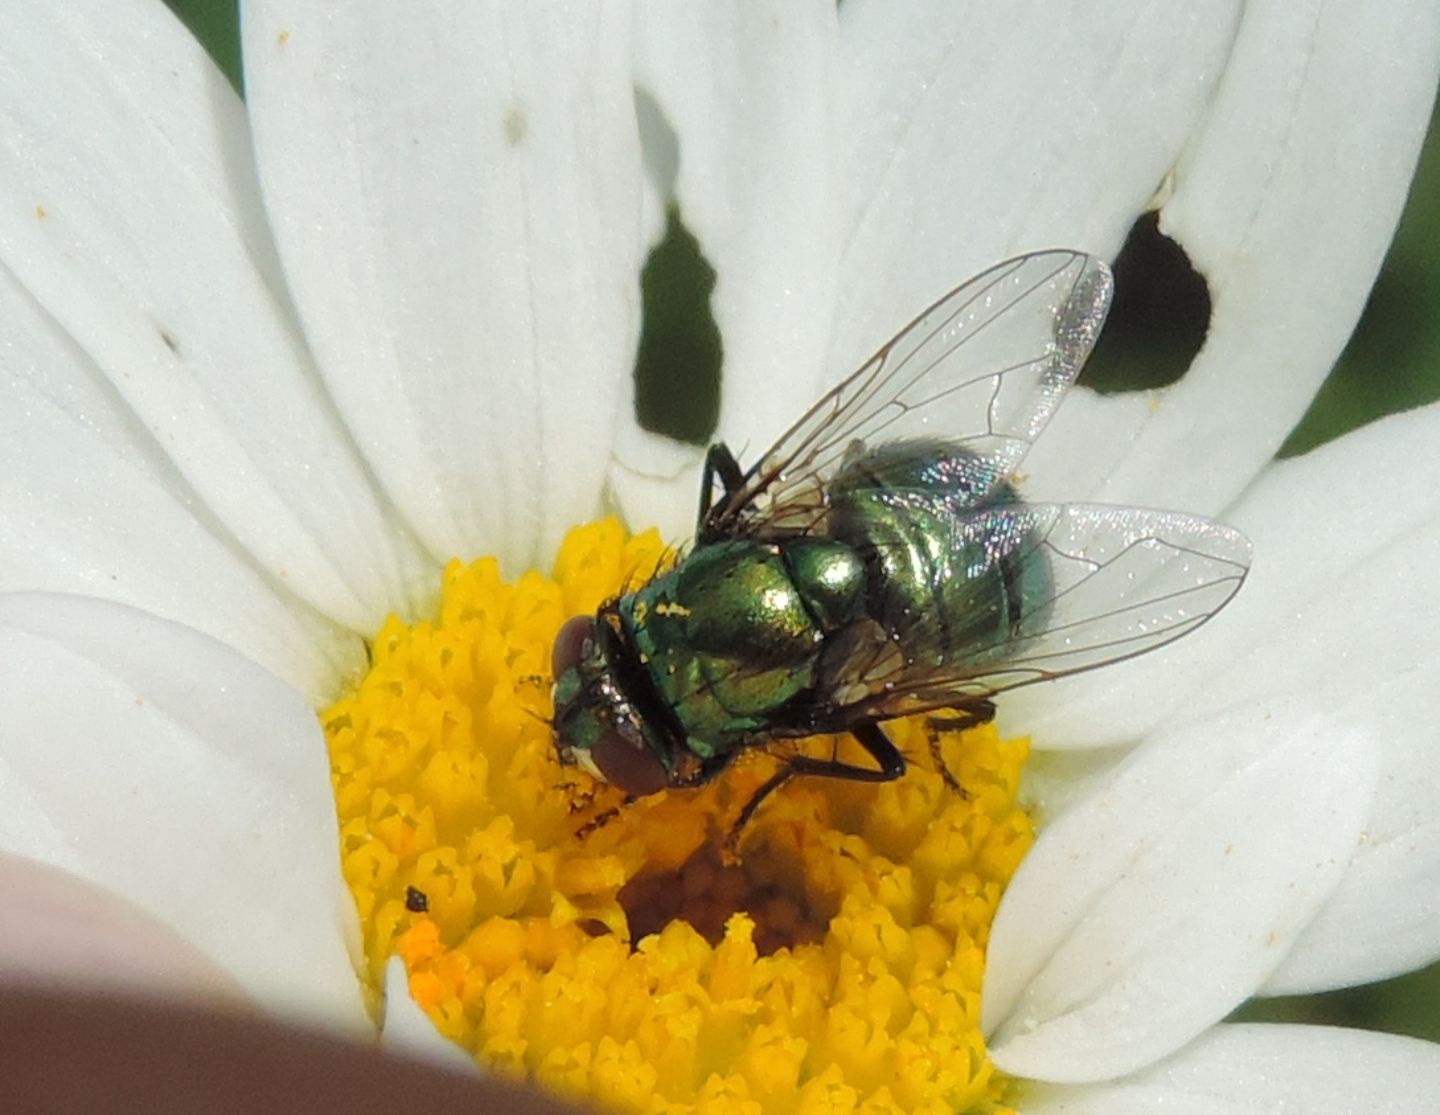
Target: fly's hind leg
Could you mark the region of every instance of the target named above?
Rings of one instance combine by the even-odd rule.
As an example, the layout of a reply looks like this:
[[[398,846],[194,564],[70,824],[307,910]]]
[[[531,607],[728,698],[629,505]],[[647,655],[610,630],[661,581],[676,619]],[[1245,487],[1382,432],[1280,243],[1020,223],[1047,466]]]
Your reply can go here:
[[[753,794],[739,814],[726,839],[723,851],[724,858],[732,862],[738,859],[738,847],[741,834],[763,801],[797,775],[811,775],[874,783],[892,781],[902,776],[906,769],[906,760],[877,724],[868,723],[851,727],[850,732],[878,764],[877,768],[862,767],[836,760],[822,760],[807,756],[793,756]]]
[[[968,799],[968,793],[955,777],[942,755],[940,743],[940,731],[964,731],[990,722],[995,716],[995,706],[990,700],[977,700],[955,710],[952,714],[926,717],[926,737],[933,763],[949,789]]]

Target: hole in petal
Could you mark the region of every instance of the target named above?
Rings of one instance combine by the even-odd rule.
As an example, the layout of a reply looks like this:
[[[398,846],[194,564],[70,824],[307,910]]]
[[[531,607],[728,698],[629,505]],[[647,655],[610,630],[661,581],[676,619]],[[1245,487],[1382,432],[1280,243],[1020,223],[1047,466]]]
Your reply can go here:
[[[1194,269],[1181,246],[1158,231],[1158,214],[1146,213],[1134,224],[1126,243],[1114,263],[1115,295],[1106,326],[1078,381],[1101,394],[1154,389],[1174,384],[1183,376],[1203,344],[1210,319],[1211,303],[1205,279]]]
[[[643,321],[635,368],[635,403],[637,420],[644,429],[682,441],[702,445],[708,442],[718,420],[720,397],[721,337],[709,305],[717,274],[701,253],[698,241],[684,226],[677,207],[668,208],[665,236],[651,252],[641,275]]]

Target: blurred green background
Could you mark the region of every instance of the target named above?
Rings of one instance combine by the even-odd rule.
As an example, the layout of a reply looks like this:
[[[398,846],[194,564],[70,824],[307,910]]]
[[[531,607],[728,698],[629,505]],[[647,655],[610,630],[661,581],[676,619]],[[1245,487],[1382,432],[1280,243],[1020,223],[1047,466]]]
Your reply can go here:
[[[1440,399],[1440,128],[1434,118],[1399,231],[1353,338],[1309,410],[1282,450],[1283,455],[1300,453],[1378,417]],[[713,427],[720,340],[703,313],[713,276],[672,214],[671,233],[653,261],[645,282],[647,335],[642,344],[637,392],[649,426],[700,443]],[[1206,307],[1202,290],[1185,280],[1183,266],[1142,222],[1119,264],[1122,291],[1126,287],[1124,267],[1159,269],[1169,281],[1132,284],[1172,291],[1173,298],[1163,307],[1118,304],[1085,381],[1102,390],[1122,390],[1165,382],[1183,369],[1203,333]],[[1242,1017],[1342,1024],[1440,1039],[1440,969],[1440,964],[1385,983],[1322,995],[1270,1000],[1243,1008]],[[166,0],[212,54],[237,88],[241,85],[236,10],[233,0]],[[688,366],[702,368],[691,401],[677,411],[664,409],[648,391],[663,366],[674,366],[677,351],[685,353]]]

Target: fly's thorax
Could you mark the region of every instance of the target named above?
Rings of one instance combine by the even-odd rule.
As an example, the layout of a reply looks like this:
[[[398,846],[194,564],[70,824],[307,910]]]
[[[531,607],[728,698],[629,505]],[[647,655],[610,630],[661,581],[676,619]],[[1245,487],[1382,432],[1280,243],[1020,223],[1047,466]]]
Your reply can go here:
[[[596,617],[574,617],[562,627],[553,649],[555,743],[560,763],[577,766],[632,795],[643,796],[662,790],[674,781],[672,765],[667,759],[671,752],[658,725],[646,717],[625,685],[624,678],[634,672],[634,663],[629,662],[614,612],[607,607]]]
[[[699,547],[671,570],[623,599],[618,605],[629,635],[658,694],[696,754],[706,759],[727,753],[768,733],[779,711],[813,687],[820,650],[826,636],[848,621],[862,605],[865,573],[863,564],[851,548],[827,539],[809,538],[774,544],[735,540]]]
[[[862,612],[867,575],[864,562],[852,546],[827,538],[799,538],[783,543],[784,558],[793,581],[817,627],[828,636],[848,625]]]

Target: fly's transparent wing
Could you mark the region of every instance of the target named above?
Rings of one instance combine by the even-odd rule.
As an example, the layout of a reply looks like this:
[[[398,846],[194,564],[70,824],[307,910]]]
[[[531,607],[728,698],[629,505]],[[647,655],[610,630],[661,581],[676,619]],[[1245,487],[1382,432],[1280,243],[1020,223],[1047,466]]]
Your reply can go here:
[[[849,453],[890,440],[918,436],[948,440],[977,456],[996,485],[1014,470],[1080,370],[1103,325],[1113,284],[1104,262],[1076,251],[1056,250],[1022,256],[996,266],[960,286],[925,311],[845,381],[825,395],[746,472],[738,489],[712,506],[699,532],[703,539],[795,532],[794,521],[810,522],[823,502],[823,487]]]
[[[1238,591],[1249,568],[1250,546],[1243,534],[1211,520],[1179,513],[1097,505],[1029,505],[1017,503],[966,514],[950,521],[947,541],[920,559],[934,589],[931,606],[910,615],[885,616],[868,633],[858,627],[828,683],[833,701],[851,718],[860,715],[880,718],[966,704],[1012,688],[1095,668],[1159,648],[1193,631],[1216,614]]]

